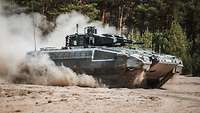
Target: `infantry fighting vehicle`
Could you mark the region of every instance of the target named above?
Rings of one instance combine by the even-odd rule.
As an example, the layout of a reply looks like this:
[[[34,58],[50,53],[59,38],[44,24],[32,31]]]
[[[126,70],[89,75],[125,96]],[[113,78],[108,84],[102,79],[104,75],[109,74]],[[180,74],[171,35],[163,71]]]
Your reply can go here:
[[[130,49],[125,47],[130,44],[141,44],[139,41],[139,43],[118,35],[102,34],[97,34],[96,28],[92,26],[84,28],[85,34],[76,33],[71,35],[66,36],[66,42],[65,46],[60,49],[50,48],[43,48],[39,51],[36,51],[37,53],[48,54],[50,58],[54,61],[56,65],[60,66],[62,65],[70,68],[77,73],[83,74],[83,73],[94,76],[96,79],[100,80],[105,84],[111,87],[126,87],[131,88],[135,87],[152,88],[159,88],[171,78],[176,72],[180,70],[183,65],[181,60],[176,57],[171,55],[161,54],[156,53],[152,51],[139,48],[132,48]],[[36,52],[32,52],[28,54],[32,54]]]

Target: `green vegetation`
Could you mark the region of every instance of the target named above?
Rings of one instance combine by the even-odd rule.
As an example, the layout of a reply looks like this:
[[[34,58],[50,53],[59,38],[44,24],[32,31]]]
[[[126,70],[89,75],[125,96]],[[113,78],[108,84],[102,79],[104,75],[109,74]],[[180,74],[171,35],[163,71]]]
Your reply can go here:
[[[145,47],[150,48],[158,52],[165,53],[169,53],[180,57],[184,61],[185,67],[185,72],[191,72],[195,75],[200,75],[200,12],[200,0],[9,0],[13,2],[13,1],[19,5],[27,8],[26,12],[29,13],[33,10],[47,16],[48,20],[55,21],[55,18],[60,14],[74,10],[78,11],[85,15],[89,16],[93,20],[99,20],[106,24],[114,26],[119,30],[136,40],[145,41]]]
[[[189,51],[188,52],[189,48],[189,44],[187,40],[185,32],[184,32],[179,24],[175,21],[173,21],[171,25],[171,27],[168,33],[167,40],[168,38],[168,42],[166,43],[167,47],[166,49],[165,47],[166,53],[169,53],[180,57],[183,61],[185,67],[184,70],[185,72],[189,72],[191,69],[191,58],[189,54],[188,55]]]

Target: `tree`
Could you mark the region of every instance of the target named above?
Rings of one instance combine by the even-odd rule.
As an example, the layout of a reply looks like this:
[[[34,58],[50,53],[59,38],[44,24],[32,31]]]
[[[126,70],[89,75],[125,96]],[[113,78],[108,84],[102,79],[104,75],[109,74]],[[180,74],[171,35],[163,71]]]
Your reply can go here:
[[[148,29],[142,34],[141,36],[139,32],[129,34],[129,38],[136,41],[137,42],[143,42],[144,43],[143,46],[145,48],[152,48],[152,43],[153,33],[149,32]],[[136,46],[131,46],[134,47]]]
[[[166,51],[167,53],[175,55],[181,58],[183,61],[185,67],[184,69],[185,73],[187,70],[187,72],[191,71],[191,58],[188,50],[189,48],[189,44],[187,40],[185,32],[184,32],[179,23],[175,20],[174,20],[171,25],[171,27],[169,31],[167,37],[168,41],[169,42],[165,44],[167,45]]]
[[[152,48],[152,43],[153,33],[149,32],[148,29],[142,34],[141,39],[144,43],[144,48]]]
[[[192,59],[192,73],[195,75],[199,75],[200,77],[200,48],[200,30],[200,1],[198,0],[193,0],[189,1],[185,1],[184,12],[184,21],[182,22],[186,29],[187,37],[190,42],[191,48],[190,47],[190,52]]]

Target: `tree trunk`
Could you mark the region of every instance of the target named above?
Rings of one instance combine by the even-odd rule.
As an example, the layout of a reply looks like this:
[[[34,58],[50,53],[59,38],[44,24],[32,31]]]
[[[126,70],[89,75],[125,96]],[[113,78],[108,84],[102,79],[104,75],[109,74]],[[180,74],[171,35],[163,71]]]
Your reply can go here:
[[[123,7],[119,7],[119,30],[121,35],[122,35],[123,23]]]
[[[104,23],[102,24],[106,24],[106,19],[105,21],[106,15],[106,10],[104,8],[102,12],[101,21]]]

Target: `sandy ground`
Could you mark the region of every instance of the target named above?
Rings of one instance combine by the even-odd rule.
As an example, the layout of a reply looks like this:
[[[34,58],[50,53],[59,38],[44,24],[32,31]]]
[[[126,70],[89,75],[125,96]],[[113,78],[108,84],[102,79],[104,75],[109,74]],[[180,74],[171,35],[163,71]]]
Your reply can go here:
[[[138,89],[116,88],[112,89],[106,88],[91,88],[72,86],[65,87],[49,86],[32,85],[12,84],[8,84],[1,81],[0,86],[0,113],[71,113],[133,113],[200,113],[200,78],[190,77],[186,77],[177,75],[165,85],[164,85],[162,89]]]

